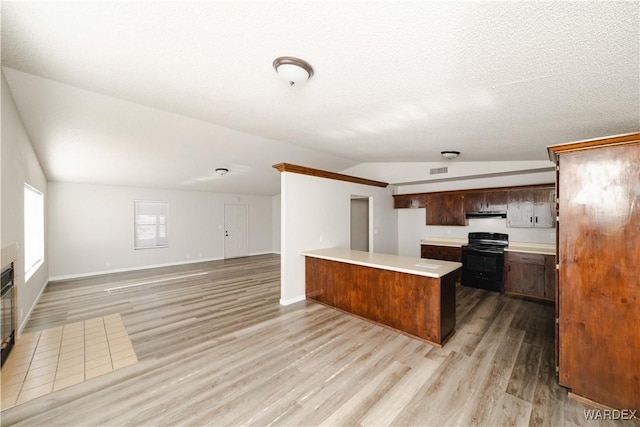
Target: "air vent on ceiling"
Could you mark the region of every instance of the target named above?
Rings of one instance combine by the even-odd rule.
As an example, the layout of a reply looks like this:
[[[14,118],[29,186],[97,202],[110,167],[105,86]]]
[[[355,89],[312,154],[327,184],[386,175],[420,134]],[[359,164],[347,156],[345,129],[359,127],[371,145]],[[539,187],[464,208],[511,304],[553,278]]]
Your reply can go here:
[[[442,167],[440,168],[436,168],[430,169],[430,175],[441,174],[448,173],[448,167]]]

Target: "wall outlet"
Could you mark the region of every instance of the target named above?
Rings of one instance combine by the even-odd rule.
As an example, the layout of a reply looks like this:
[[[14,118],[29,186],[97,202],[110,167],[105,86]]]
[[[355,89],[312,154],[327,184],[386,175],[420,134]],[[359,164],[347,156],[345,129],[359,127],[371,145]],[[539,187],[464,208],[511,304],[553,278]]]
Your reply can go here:
[[[22,319],[24,316],[24,309],[22,308],[20,308],[20,318]]]
[[[110,267],[111,265],[109,261],[108,260],[105,264],[106,267]]]
[[[186,255],[187,260],[188,259],[190,258],[190,254],[188,252]]]
[[[557,238],[556,237],[556,233],[554,230],[552,233],[551,231],[549,237],[553,239]]]

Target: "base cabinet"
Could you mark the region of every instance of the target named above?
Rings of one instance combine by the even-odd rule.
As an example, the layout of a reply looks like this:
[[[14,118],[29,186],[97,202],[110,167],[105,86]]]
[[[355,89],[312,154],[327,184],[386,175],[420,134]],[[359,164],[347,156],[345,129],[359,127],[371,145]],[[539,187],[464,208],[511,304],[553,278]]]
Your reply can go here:
[[[320,259],[307,256],[305,262],[305,290],[307,298],[384,325],[440,346],[454,333],[456,320],[456,299],[455,282],[452,277],[455,271],[438,278],[424,276],[330,260]]]
[[[524,253],[509,251],[505,251],[505,294],[508,295],[526,297],[539,300],[555,301],[555,256],[551,255]]]
[[[462,252],[461,247],[434,245],[427,245],[423,244],[421,247],[421,258],[434,259],[447,261],[462,262]],[[460,282],[461,270],[457,270],[454,274],[456,282]]]

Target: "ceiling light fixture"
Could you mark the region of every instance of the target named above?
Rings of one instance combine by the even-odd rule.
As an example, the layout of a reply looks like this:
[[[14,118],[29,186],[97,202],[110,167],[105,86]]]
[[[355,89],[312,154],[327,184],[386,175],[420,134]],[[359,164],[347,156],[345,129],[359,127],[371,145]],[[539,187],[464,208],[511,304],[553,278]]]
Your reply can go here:
[[[277,57],[273,62],[273,66],[279,76],[280,76],[288,82],[290,86],[298,85],[305,82],[314,75],[314,71],[311,65],[304,60],[294,57]]]
[[[451,151],[447,150],[449,151],[442,151],[441,154],[443,158],[449,160],[457,158],[460,154],[460,152],[458,151]]]
[[[216,168],[215,171],[216,174],[220,176],[222,176],[228,173],[230,171],[226,168]]]

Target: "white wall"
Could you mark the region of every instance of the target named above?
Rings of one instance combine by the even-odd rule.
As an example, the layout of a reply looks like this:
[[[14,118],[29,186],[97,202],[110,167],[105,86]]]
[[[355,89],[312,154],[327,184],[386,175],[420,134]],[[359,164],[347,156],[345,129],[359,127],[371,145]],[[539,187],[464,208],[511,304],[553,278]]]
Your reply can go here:
[[[18,323],[21,331],[30,312],[48,281],[48,270],[50,263],[46,255],[47,241],[47,211],[46,204],[49,197],[47,186],[47,181],[18,112],[5,78],[2,73],[1,92],[1,101],[2,105],[1,116],[1,163],[2,167],[1,176],[1,197],[2,201],[1,230],[1,246],[5,247],[10,245],[17,244],[17,259],[15,263],[15,284],[17,292]],[[24,275],[24,182],[43,192],[45,200],[45,261],[31,278],[25,284]]]
[[[402,256],[420,256],[420,240],[424,239],[441,237],[466,239],[469,232],[479,231],[508,233],[510,241],[515,242],[546,243],[555,244],[555,230],[546,228],[542,229],[512,228],[506,228],[506,218],[470,218],[468,226],[427,226],[425,208],[420,209],[398,209],[398,254]],[[541,173],[519,174],[503,177],[480,178],[471,180],[448,181],[430,184],[400,186],[396,194],[403,194],[480,188],[503,187],[532,184],[553,183],[555,179],[555,172],[543,172]]]
[[[352,195],[369,197],[373,213],[370,227],[373,234],[373,246],[369,250],[373,252],[397,254],[397,212],[393,208],[392,197],[386,188],[382,188],[285,172],[281,174],[281,218],[282,226],[281,261],[281,304],[285,305],[305,299],[305,280],[304,257],[299,254],[303,251],[328,247],[350,248],[350,208]]]
[[[272,197],[272,249],[274,253],[280,253],[281,249],[281,195],[279,194]]]
[[[224,203],[246,203],[249,207],[249,251],[251,255],[272,252],[272,198],[267,196],[252,196],[114,186],[106,186],[63,183],[49,183],[49,251],[51,280],[107,272],[224,258]],[[134,200],[169,201],[168,237],[170,246],[165,248],[134,250]]]

